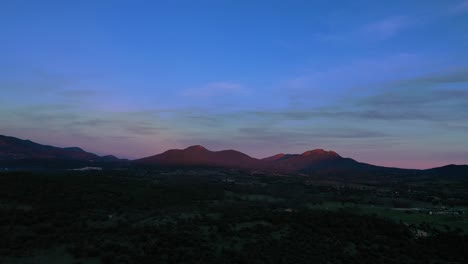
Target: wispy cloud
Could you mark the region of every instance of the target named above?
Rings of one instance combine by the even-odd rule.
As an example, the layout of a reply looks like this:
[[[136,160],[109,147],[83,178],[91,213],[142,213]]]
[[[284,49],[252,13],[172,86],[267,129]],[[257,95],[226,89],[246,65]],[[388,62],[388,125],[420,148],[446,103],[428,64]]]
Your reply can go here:
[[[392,16],[383,19],[362,24],[344,31],[325,33],[318,33],[314,35],[316,39],[326,42],[339,42],[341,43],[349,41],[382,41],[390,39],[396,36],[414,25],[413,20],[408,16]]]
[[[98,94],[97,90],[87,89],[72,89],[68,90],[63,90],[58,93],[65,98],[70,99],[83,98],[87,98],[95,96]]]
[[[132,134],[141,135],[147,135],[154,136],[159,135],[161,131],[164,131],[168,129],[163,127],[158,127],[153,124],[149,123],[146,124],[144,123],[140,124],[131,124],[127,125],[126,130],[127,131]]]
[[[200,87],[196,88],[192,88],[182,91],[182,95],[186,96],[197,97],[209,97],[226,95],[231,94],[245,94],[249,91],[244,87],[238,83],[226,82],[212,82],[214,83],[209,83]]]
[[[463,1],[465,2],[462,2],[452,7],[450,11],[453,13],[463,13],[468,12],[468,1]]]
[[[337,101],[349,101],[361,95],[371,94],[376,90],[376,86],[380,86],[384,83],[386,84],[395,80],[409,79],[416,75],[420,75],[432,68],[438,60],[432,57],[432,61],[418,54],[391,54],[393,55],[369,59],[359,59],[333,67],[323,69],[314,71],[309,71],[285,81],[282,85],[289,101],[289,105],[297,107],[314,105],[315,106],[324,106]]]
[[[399,16],[395,17],[385,18],[384,20],[376,21],[362,27],[357,33],[359,35],[366,35],[367,37],[374,38],[382,40],[388,39],[393,37],[410,26],[411,22],[409,18],[405,16]]]
[[[319,127],[308,130],[301,130],[297,131],[293,130],[275,129],[254,126],[252,127],[243,127],[238,130],[239,134],[235,137],[239,139],[261,141],[265,143],[272,142],[278,142],[284,140],[304,142],[310,141],[312,139],[341,139],[364,138],[380,138],[389,136],[385,133],[368,129],[363,129],[348,127],[342,127],[338,129]]]
[[[440,3],[432,5],[424,12],[420,11],[414,11],[405,15],[397,14],[374,21],[368,21],[361,24],[348,26],[346,25],[336,29],[336,31],[317,33],[314,35],[315,39],[325,42],[341,43],[354,42],[362,42],[383,41],[391,39],[406,31],[427,27],[432,24],[440,23],[455,16],[462,15],[468,12],[468,2],[467,0],[454,4],[447,4],[442,1]]]
[[[468,81],[468,67],[459,68],[443,72],[435,72],[421,76],[416,77],[402,80],[395,82],[401,85],[414,85],[421,84],[419,85],[436,84],[464,83]]]

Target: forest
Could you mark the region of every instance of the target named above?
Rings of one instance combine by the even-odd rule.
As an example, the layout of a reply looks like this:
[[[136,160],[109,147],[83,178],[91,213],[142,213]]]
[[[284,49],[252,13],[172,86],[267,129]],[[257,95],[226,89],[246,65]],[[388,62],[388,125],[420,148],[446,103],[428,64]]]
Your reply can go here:
[[[329,176],[279,175],[239,170],[204,168],[178,168],[157,169],[131,168],[117,169],[113,168],[100,171],[73,171],[65,170],[0,172],[0,263],[219,263],[465,263],[468,259],[468,182],[462,179],[436,179],[406,176],[385,176],[345,178]]]

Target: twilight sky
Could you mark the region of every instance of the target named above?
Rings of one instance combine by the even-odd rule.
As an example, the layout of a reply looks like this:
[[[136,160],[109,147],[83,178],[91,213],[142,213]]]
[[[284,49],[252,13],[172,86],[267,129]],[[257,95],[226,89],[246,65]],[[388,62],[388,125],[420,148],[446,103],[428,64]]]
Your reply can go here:
[[[468,1],[458,0],[390,1],[200,0],[111,1],[97,0],[68,1],[0,0],[0,134],[14,136],[56,146],[77,146],[99,154],[114,154],[120,157],[137,158],[155,154],[170,148],[182,148],[199,143],[212,150],[237,149],[255,157],[264,157],[281,152],[297,153],[316,148],[332,149],[343,156],[378,165],[419,168],[468,163]]]

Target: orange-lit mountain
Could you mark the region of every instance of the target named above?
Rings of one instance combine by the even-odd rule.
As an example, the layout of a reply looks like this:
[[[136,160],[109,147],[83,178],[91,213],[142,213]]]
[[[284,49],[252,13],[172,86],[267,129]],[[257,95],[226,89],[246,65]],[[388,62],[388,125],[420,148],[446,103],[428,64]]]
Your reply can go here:
[[[282,153],[278,153],[280,154],[277,154],[273,156],[261,159],[264,161],[276,161],[281,159],[285,157],[286,156],[288,155],[283,153]]]
[[[353,160],[345,159],[333,151],[328,151],[321,149],[316,149],[307,151],[301,154],[278,154],[274,156],[267,158],[262,160],[269,163],[269,167],[276,169],[274,170],[289,171],[300,171],[309,169],[317,167],[323,167],[324,165],[334,167],[341,166],[344,160],[350,163],[354,163],[359,164],[359,163]]]
[[[314,172],[328,172],[333,173],[337,172],[358,171],[388,170],[392,168],[381,167],[359,162],[349,158],[345,158],[333,151],[328,151],[321,149],[313,149],[300,154],[279,154],[263,159],[262,161],[267,162],[267,168],[274,171],[295,172],[301,172],[305,173]]]
[[[358,169],[369,169],[375,166],[357,162],[355,160],[344,158],[332,151],[326,151],[322,149],[318,149],[307,151],[301,154],[278,154],[274,156],[262,159],[253,158],[243,153],[234,150],[212,151],[208,150],[202,146],[197,145],[181,150],[177,149],[169,150],[161,154],[134,161],[139,164],[162,166],[210,166],[251,169],[256,170],[267,170],[285,172],[305,172],[319,170],[331,170],[335,171],[339,170]]]
[[[62,148],[39,144],[28,140],[24,140],[13,137],[0,135],[0,161],[10,161],[33,160],[64,160],[87,161],[115,161],[119,159],[111,155],[107,156],[101,156],[85,151],[78,147]]]
[[[7,167],[19,167],[23,168],[30,167],[38,168],[42,167],[65,168],[97,163],[103,166],[190,166],[219,167],[294,173],[340,173],[344,175],[357,175],[363,173],[380,173],[395,172],[399,174],[435,175],[443,177],[468,177],[468,165],[451,165],[425,170],[413,170],[381,167],[359,162],[349,158],[345,158],[333,151],[318,149],[307,151],[301,154],[279,154],[263,159],[257,159],[235,150],[211,151],[199,145],[189,147],[185,149],[173,149],[160,154],[132,161],[119,159],[113,156],[101,156],[88,152],[76,147],[68,148],[61,148],[39,144],[31,141],[0,135],[0,164]]]
[[[258,168],[262,166],[263,162],[257,159],[251,157],[243,153],[234,150],[212,151],[208,150],[202,146],[196,145],[197,146],[192,146],[182,150],[178,149],[172,149],[160,154],[137,160],[135,162],[142,164],[169,166],[212,166],[221,167],[244,168]]]

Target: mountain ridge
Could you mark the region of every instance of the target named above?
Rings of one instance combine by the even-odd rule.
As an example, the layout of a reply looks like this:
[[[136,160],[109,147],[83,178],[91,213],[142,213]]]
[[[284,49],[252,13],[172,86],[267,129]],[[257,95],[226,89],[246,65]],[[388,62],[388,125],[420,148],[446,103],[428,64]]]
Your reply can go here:
[[[159,154],[135,160],[133,161],[139,164],[146,164],[176,166],[176,165],[185,166],[192,166],[196,165],[205,166],[214,166],[227,167],[231,166],[245,168],[253,167],[258,161],[258,159],[253,158],[241,152],[234,150],[211,151],[200,145],[195,145],[184,149],[171,149]]]
[[[212,151],[200,145],[196,145],[181,149],[171,149],[159,154],[132,161],[139,165],[156,166],[202,166],[225,167],[288,173],[311,173],[318,172],[337,173],[351,171],[372,171],[379,170],[386,171],[398,169],[378,166],[359,162],[349,158],[344,158],[334,151],[321,149],[315,149],[306,151],[300,154],[287,154],[281,153],[268,157],[260,159],[254,158],[235,150],[230,150]]]
[[[67,147],[63,148],[40,144],[29,140],[25,140],[9,136],[0,135],[0,160],[7,161],[30,160],[65,160],[88,161],[113,161],[120,160],[116,157],[111,155],[101,156],[84,150],[78,147]]]
[[[5,162],[20,161],[27,163],[41,164],[46,161],[48,162],[65,163],[72,161],[89,162],[124,162],[138,166],[202,166],[232,168],[299,173],[307,173],[324,172],[328,173],[361,172],[372,172],[379,171],[383,172],[398,171],[417,172],[417,171],[440,175],[450,174],[459,177],[468,176],[468,165],[448,165],[424,170],[392,168],[363,163],[350,158],[346,158],[331,150],[317,149],[309,150],[299,154],[290,154],[280,153],[266,158],[258,159],[233,149],[214,151],[209,150],[201,145],[195,145],[182,149],[171,149],[162,153],[130,161],[118,158],[112,155],[100,156],[77,147],[68,147],[62,148],[36,143],[30,140],[25,140],[9,136],[0,135],[0,161]]]

